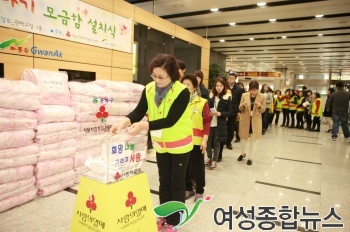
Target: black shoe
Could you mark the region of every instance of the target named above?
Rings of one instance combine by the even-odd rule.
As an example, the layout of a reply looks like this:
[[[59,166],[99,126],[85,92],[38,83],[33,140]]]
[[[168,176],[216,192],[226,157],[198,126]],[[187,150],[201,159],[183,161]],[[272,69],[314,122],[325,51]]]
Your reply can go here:
[[[217,163],[218,161],[218,163],[222,161],[222,158],[218,158]]]
[[[326,131],[328,132],[326,133],[330,133],[332,130],[332,129],[330,129]]]
[[[265,130],[263,130],[262,133],[262,135],[265,135]]]
[[[252,160],[248,159],[247,164],[248,165],[252,165]]]
[[[237,160],[240,161],[242,161],[244,157],[245,159],[246,155],[245,153],[244,155],[240,155]]]
[[[233,142],[237,143],[240,142],[240,139],[238,138]]]
[[[226,145],[227,149],[232,150],[233,149],[231,143],[229,143]]]

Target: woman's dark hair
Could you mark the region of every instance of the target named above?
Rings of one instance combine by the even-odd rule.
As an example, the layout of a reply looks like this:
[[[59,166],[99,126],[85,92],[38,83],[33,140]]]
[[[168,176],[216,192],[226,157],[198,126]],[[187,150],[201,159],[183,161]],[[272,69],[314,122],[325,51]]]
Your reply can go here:
[[[182,84],[184,80],[188,80],[191,81],[194,88],[195,90],[198,86],[198,81],[196,77],[192,74],[186,74],[182,77],[181,82]]]
[[[281,90],[276,90],[275,92],[276,96],[278,91],[279,92],[281,96],[282,94]]]
[[[297,95],[295,90],[294,89],[290,89],[290,96],[292,97]]]
[[[310,90],[308,90],[307,93],[311,92],[309,93],[313,94],[314,93]]]
[[[287,92],[290,94],[291,89],[286,89],[285,91],[285,95]]]
[[[199,85],[201,85],[203,81],[203,76],[204,78],[203,73],[201,70],[198,70],[194,72],[194,76],[196,77],[200,77],[201,80],[200,81]]]
[[[328,91],[330,91],[330,95],[331,94],[335,92],[335,89],[333,88],[329,88]]]
[[[182,70],[186,69],[186,65],[185,64],[182,60],[178,59],[177,58],[178,65],[181,70]]]
[[[259,88],[259,83],[256,81],[251,81],[249,84],[249,90],[256,89],[258,90]]]
[[[243,92],[245,92],[245,90],[243,82],[237,82],[238,87],[239,86],[242,86]]]
[[[316,98],[320,98],[320,96],[321,98],[320,93],[316,92],[314,93],[316,97]]]
[[[180,79],[179,68],[178,63],[175,56],[174,55],[166,54],[159,54],[151,60],[150,64],[148,69],[150,74],[152,74],[154,68],[161,68],[165,70],[171,79],[172,82],[174,82]]]
[[[218,96],[220,98],[225,95],[226,95],[227,91],[227,83],[226,79],[222,77],[218,77],[215,81],[212,88],[212,93],[213,91],[214,96]],[[216,89],[216,84],[219,82],[224,86],[223,91],[219,94]]]
[[[267,84],[263,84],[261,88],[260,93],[265,93],[264,87],[267,86],[268,86],[268,88],[267,92],[269,92],[269,86]]]

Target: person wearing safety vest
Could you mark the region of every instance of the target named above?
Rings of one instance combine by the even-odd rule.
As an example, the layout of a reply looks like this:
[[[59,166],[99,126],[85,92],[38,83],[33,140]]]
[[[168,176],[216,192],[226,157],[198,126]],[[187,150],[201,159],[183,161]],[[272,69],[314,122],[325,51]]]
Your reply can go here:
[[[280,95],[281,97],[281,92],[280,90],[276,90],[275,93],[274,101],[273,102],[274,108],[273,115],[271,117],[271,122],[270,122],[271,124],[275,115],[276,115],[275,121],[275,125],[278,125],[279,117],[282,110],[282,103],[279,99]]]
[[[316,132],[320,132],[320,118],[322,115],[322,111],[321,107],[322,103],[321,101],[320,94],[317,92],[316,91],[313,95],[314,100],[312,104],[311,113],[312,117],[313,115],[313,120],[312,131]],[[316,127],[317,125],[317,129]]]
[[[195,203],[198,199],[203,198],[205,182],[205,175],[204,156],[207,146],[208,137],[210,132],[210,125],[211,119],[209,106],[207,100],[203,98],[198,95],[197,88],[199,88],[199,83],[197,79],[194,75],[190,74],[185,74],[180,81],[186,86],[187,86],[191,94],[189,106],[191,115],[193,132],[193,142],[194,146],[191,152],[190,159],[187,170],[186,177],[186,200],[195,195],[194,199]],[[194,176],[194,180],[196,184],[196,192],[193,191],[193,186],[191,180],[191,172]]]
[[[305,101],[304,93],[302,91],[298,91],[297,110],[297,123],[296,128],[300,129],[304,129],[303,124],[304,109],[305,109],[304,105],[303,105]]]
[[[289,108],[289,112],[291,120],[291,124],[290,124],[289,128],[295,128],[295,117],[297,105],[297,96],[295,90],[290,90],[290,95]]]
[[[289,111],[290,93],[290,89],[287,89],[285,92],[285,94],[279,97],[278,96],[278,100],[282,103],[283,121],[281,126],[284,127],[289,127]]]
[[[151,76],[154,81],[146,85],[143,91],[139,102],[135,109],[122,120],[112,126],[110,132],[114,134],[119,133],[125,128],[130,126],[128,134],[134,136],[145,130],[150,130],[153,146],[156,152],[156,156],[159,176],[159,198],[160,204],[173,201],[185,202],[185,179],[187,167],[193,146],[192,135],[192,123],[189,105],[190,95],[188,88],[179,82],[180,77],[179,70],[179,66],[175,56],[166,54],[158,54],[150,63],[148,69]],[[168,232],[176,231],[176,226],[180,221],[180,212],[175,212],[166,217],[161,217],[157,219],[158,232],[164,229]],[[148,110],[148,121],[141,121],[141,120]]]

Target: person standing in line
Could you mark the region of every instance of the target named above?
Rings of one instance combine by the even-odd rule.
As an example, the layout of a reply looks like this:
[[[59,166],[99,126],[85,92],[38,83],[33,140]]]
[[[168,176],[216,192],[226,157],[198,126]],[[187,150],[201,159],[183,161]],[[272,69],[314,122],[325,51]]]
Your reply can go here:
[[[228,78],[228,87],[231,92],[232,98],[232,114],[229,118],[228,116],[227,129],[227,136],[226,147],[230,150],[232,150],[232,142],[234,137],[234,133],[236,129],[236,121],[240,114],[238,107],[243,93],[243,89],[239,87],[236,83],[237,75],[234,71],[229,71]],[[240,141],[239,136],[238,138],[236,133],[236,140],[233,142],[238,142]]]
[[[271,125],[274,117],[274,115],[276,115],[275,122],[276,127],[278,124],[280,114],[282,110],[282,104],[279,100],[278,98],[281,96],[281,92],[280,90],[276,90],[275,93],[276,94],[273,101],[274,101],[274,108],[273,106],[274,110],[272,117],[271,115],[271,121],[270,123]]]
[[[181,81],[185,85],[187,86],[191,94],[189,106],[191,114],[192,123],[193,131],[193,142],[194,146],[191,153],[186,175],[186,200],[195,195],[195,202],[199,199],[203,197],[205,182],[205,176],[204,155],[207,145],[208,137],[210,130],[210,125],[211,119],[210,112],[207,100],[203,98],[198,95],[196,89],[199,88],[197,78],[190,74],[185,74]],[[192,170],[194,174],[194,180],[196,184],[196,192],[194,192],[191,180],[190,170]]]
[[[335,91],[335,89],[333,88],[329,88],[327,91],[327,98],[324,110],[323,115],[326,119],[328,124],[328,128],[327,133],[331,132],[332,130],[333,125],[332,116],[332,108],[331,106],[328,112],[326,106],[330,97]]]
[[[186,71],[186,66],[184,62],[182,60],[178,59],[177,60],[179,68],[179,71],[178,69],[180,76],[181,79],[184,75]]]
[[[194,75],[197,79],[199,84],[199,88],[198,86],[197,91],[200,95],[200,97],[201,97],[209,101],[209,93],[208,89],[204,86],[203,81],[204,75],[203,77],[203,72],[199,70],[198,70],[194,72]]]
[[[247,165],[252,165],[252,160],[255,153],[257,142],[262,136],[262,115],[265,111],[266,107],[266,102],[265,95],[259,92],[259,84],[256,80],[249,83],[249,92],[243,94],[239,107],[240,111],[241,111],[240,128],[239,128],[241,140],[241,154],[238,158],[238,161],[242,161],[246,156],[246,146],[249,135],[250,135],[250,152],[248,158]]]
[[[227,141],[227,123],[226,118],[232,114],[232,109],[231,96],[228,92],[226,78],[218,77],[214,83],[213,87],[210,93],[209,107],[211,112],[210,116],[212,116],[210,127],[210,132],[207,147],[207,154],[208,158],[205,163],[205,165],[210,167],[211,170],[215,169],[217,165],[218,160],[220,151],[220,143],[223,143]]]
[[[188,162],[190,157],[190,153],[193,149],[192,134],[192,121],[189,107],[190,95],[188,88],[179,81],[180,76],[179,71],[179,67],[175,56],[167,54],[158,54],[150,63],[148,69],[150,74],[154,81],[147,84],[142,93],[139,103],[133,111],[123,119],[112,126],[110,130],[111,134],[119,134],[125,128],[129,127],[129,135],[137,135],[143,130],[150,130],[154,148],[156,152],[156,156],[159,176],[159,198],[160,204],[172,201],[177,201],[185,203],[185,179]],[[166,232],[172,232],[176,231],[176,226],[180,221],[180,212],[175,212],[164,218],[160,216],[157,220],[158,231],[162,231],[165,227]],[[148,110],[148,121],[140,122]]]
[[[304,105],[303,105],[305,101],[305,97],[302,95],[304,95],[302,91],[298,91],[297,110],[296,108],[297,114],[297,123],[296,128],[300,129],[304,129],[303,122],[304,113],[305,109]]]
[[[298,100],[297,95],[295,91],[296,90],[290,90],[290,96],[289,107],[289,111],[291,122],[290,126],[288,127],[291,128],[295,128],[295,117],[296,113],[297,101]]]
[[[320,117],[322,116],[322,112],[321,107],[322,103],[321,101],[320,94],[317,92],[316,91],[313,95],[313,98],[314,100],[312,104],[311,111],[311,115],[313,116],[313,120],[312,131],[316,132],[320,132]]]
[[[279,101],[282,102],[283,121],[281,126],[284,127],[289,127],[289,109],[290,93],[290,89],[287,89],[285,92],[285,94],[279,97],[278,98]]]
[[[269,92],[269,86],[267,84],[263,84],[261,88],[260,94],[261,93],[265,95],[266,103],[266,108],[267,108],[263,114],[262,115],[262,134],[263,136],[268,128],[268,121],[270,110],[270,106],[273,100],[273,98],[271,92]]]
[[[236,124],[235,128],[235,132],[236,140],[233,142],[237,143],[240,142],[239,129],[240,114],[241,113],[237,114]],[[245,91],[244,84],[241,82],[237,82],[237,86],[238,86],[242,88],[242,94],[246,92]]]
[[[305,102],[305,116],[307,125],[306,130],[311,131],[312,129],[311,130],[312,123],[311,108],[313,101],[313,92],[310,90],[307,91],[307,96]]]
[[[346,138],[347,140],[350,136],[349,128],[348,123],[349,114],[349,110],[350,92],[347,92],[344,88],[344,83],[341,81],[336,83],[336,87],[337,91],[334,92],[330,97],[327,103],[326,108],[329,112],[332,107],[332,118],[333,122],[332,135],[332,140],[335,141],[337,140],[339,129],[339,124],[341,124],[345,140]]]

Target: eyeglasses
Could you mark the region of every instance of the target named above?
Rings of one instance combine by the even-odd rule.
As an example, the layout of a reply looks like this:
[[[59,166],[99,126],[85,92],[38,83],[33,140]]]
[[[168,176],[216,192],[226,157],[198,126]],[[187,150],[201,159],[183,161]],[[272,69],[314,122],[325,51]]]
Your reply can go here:
[[[158,80],[162,81],[166,79],[167,77],[168,79],[168,76],[164,77],[160,76],[155,76],[157,75],[153,74],[149,76],[153,77],[151,78],[154,80],[158,79]]]

